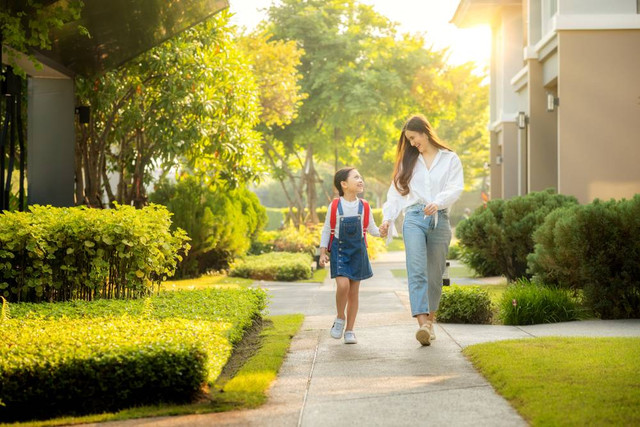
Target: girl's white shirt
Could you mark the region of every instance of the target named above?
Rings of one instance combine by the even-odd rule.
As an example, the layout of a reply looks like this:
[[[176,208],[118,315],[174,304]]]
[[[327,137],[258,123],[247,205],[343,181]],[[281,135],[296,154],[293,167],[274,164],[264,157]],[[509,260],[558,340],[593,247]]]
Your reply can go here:
[[[339,211],[336,211],[336,225],[334,239],[339,237],[339,231],[340,217],[358,216],[358,206],[361,200],[357,197],[355,201],[348,201],[341,197],[340,199],[343,211],[343,215],[340,215]],[[322,232],[320,246],[321,247],[327,248],[330,239],[331,229],[330,223],[331,209],[331,203],[328,208]],[[374,219],[373,214],[370,209],[369,218],[369,222],[367,230],[368,233],[374,236],[380,236],[380,233]],[[363,222],[364,215],[362,215],[361,222]]]
[[[403,197],[392,182],[387,194],[387,200],[382,207],[383,221],[390,220],[391,224],[389,236],[396,233],[392,222],[407,208],[417,203],[426,204],[435,203],[439,210],[448,209],[457,201],[464,189],[464,183],[462,165],[457,153],[440,148],[433,161],[430,170],[426,165],[423,156],[419,155],[414,168],[413,174],[409,183],[409,193]]]

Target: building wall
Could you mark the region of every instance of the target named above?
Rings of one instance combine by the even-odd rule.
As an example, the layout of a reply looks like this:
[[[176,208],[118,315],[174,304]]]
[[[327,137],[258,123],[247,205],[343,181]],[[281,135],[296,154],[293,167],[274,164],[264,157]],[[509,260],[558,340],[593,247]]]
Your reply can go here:
[[[591,202],[595,198],[603,199],[629,197],[640,192],[640,30],[603,30],[599,31],[558,31],[559,64],[558,93],[560,104],[558,108],[558,189],[561,193],[574,195],[583,203]]]
[[[552,112],[547,111],[547,93],[552,92],[551,88],[545,87],[543,71],[543,66],[537,59],[529,60],[528,103],[529,101],[528,153],[527,157],[528,163],[527,192],[543,190],[549,188],[558,188],[558,162],[557,158],[558,148],[557,123],[557,110]]]

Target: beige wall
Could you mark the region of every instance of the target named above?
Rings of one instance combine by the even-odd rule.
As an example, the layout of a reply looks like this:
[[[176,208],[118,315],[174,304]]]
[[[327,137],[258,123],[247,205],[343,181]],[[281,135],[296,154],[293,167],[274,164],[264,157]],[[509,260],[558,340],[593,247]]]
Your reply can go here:
[[[490,197],[493,199],[502,198],[502,165],[497,162],[497,157],[501,155],[501,149],[498,143],[498,137],[497,133],[492,131],[490,134]]]
[[[498,142],[500,146],[502,154],[501,177],[502,185],[502,191],[501,198],[508,199],[518,195],[518,139],[517,137],[518,129],[516,124],[512,122],[505,122],[501,125],[497,134]]]
[[[544,87],[543,78],[543,66],[537,59],[529,60],[528,86],[529,100],[528,153],[527,159],[528,163],[528,192],[539,191],[549,188],[558,188],[558,165],[557,124],[557,111],[547,112],[547,92],[552,92],[552,90]]]
[[[600,31],[558,31],[559,64],[558,91],[560,102],[558,110],[558,178],[559,192],[576,196],[584,204],[596,198],[603,199],[629,197],[640,192],[640,30],[606,30]]]

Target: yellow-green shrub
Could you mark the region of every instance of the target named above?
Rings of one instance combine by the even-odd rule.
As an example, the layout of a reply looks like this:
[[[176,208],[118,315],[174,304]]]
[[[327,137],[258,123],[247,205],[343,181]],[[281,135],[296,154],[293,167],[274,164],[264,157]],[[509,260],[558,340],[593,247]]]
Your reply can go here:
[[[266,295],[262,289],[205,289],[207,290],[165,292],[150,298],[126,301],[121,300],[73,301],[58,303],[18,303],[9,305],[9,320],[0,317],[0,400],[6,406],[0,406],[0,420],[21,419],[33,417],[108,411],[131,406],[169,401],[186,401],[198,392],[206,380],[210,383],[216,379],[230,356],[233,344],[238,342],[243,334],[265,307]]]
[[[170,231],[170,214],[163,206],[152,205],[138,211],[130,206],[118,206],[114,209],[60,208],[33,205],[28,212],[4,212],[0,217],[0,291],[7,299],[17,301],[37,300],[57,301],[73,299],[116,298],[137,297],[149,295],[157,284],[173,274],[181,257],[178,253],[188,251],[187,237],[183,230]]]
[[[309,279],[311,276],[311,267],[312,259],[310,255],[302,253],[272,252],[254,256],[248,256],[234,263],[230,271],[230,275],[235,276],[263,280],[292,281],[302,279]]]

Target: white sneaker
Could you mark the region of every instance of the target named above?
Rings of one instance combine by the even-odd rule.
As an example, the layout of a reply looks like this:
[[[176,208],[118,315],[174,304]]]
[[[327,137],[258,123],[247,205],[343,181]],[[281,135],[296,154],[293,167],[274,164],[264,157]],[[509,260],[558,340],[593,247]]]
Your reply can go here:
[[[434,325],[432,322],[429,329],[430,335],[430,339],[431,341],[436,339],[436,336],[434,330]]]
[[[424,324],[417,330],[416,335],[416,339],[424,346],[429,346],[431,337],[430,331],[430,327],[428,324]]]
[[[344,343],[347,344],[357,344],[357,339],[354,332],[352,331],[345,331],[344,336]]]
[[[344,330],[345,321],[344,319],[336,318],[331,329],[330,334],[333,338],[338,339],[342,338],[343,328]]]

